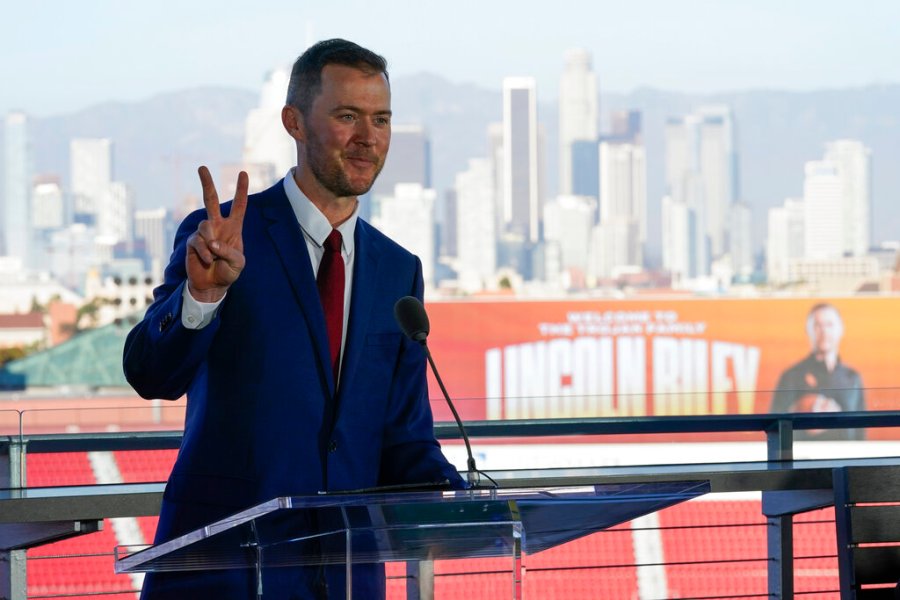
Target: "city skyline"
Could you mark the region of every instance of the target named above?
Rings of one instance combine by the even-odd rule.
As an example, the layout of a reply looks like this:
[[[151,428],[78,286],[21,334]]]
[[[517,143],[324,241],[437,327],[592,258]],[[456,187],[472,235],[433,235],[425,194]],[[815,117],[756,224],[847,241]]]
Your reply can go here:
[[[638,273],[645,265],[642,258],[646,179],[639,113],[618,115],[637,126],[628,137],[598,136],[593,143],[599,146],[599,197],[548,196],[543,199],[543,236],[531,239],[518,236],[519,243],[548,243],[546,247],[511,245],[506,251],[503,267],[511,268],[524,278],[578,289],[624,272]],[[699,106],[694,114],[669,119],[666,132],[668,194],[664,199],[663,262],[675,282],[710,275],[709,263],[727,249],[714,241],[725,236],[726,221],[736,219],[730,229],[734,240],[749,241],[750,208],[738,202],[736,173],[730,173],[737,151],[730,108],[723,106]],[[53,254],[93,231],[109,247],[100,263],[114,259],[113,244],[141,242],[136,254],[162,261],[164,254],[158,250],[148,254],[151,239],[137,240],[131,235],[137,221],[126,184],[112,181],[112,140],[108,138],[73,138],[70,142],[71,193],[75,215],[73,229],[52,231]],[[820,251],[808,246],[797,258],[808,260],[836,259],[849,250],[855,255],[865,254],[869,248],[868,229],[865,223],[871,201],[868,168],[870,150],[857,141],[838,140],[826,143],[825,162],[807,161],[807,188],[812,172],[823,174],[826,197],[836,207],[830,212],[813,207],[813,196],[806,192],[806,220],[812,231],[825,231],[812,218],[827,217],[833,223],[844,213],[846,222],[856,224],[843,235],[825,235]],[[427,285],[437,283],[431,267],[435,265],[435,190],[429,187],[430,170],[426,160],[409,174],[402,164],[387,170],[388,179],[396,179],[397,187],[375,195],[374,223],[422,258]],[[500,145],[507,150],[492,152],[497,162],[485,172],[495,174],[493,182],[483,179],[479,186],[498,210],[530,205],[527,196],[510,203],[508,178],[518,138],[536,140],[533,106],[529,109],[533,81],[516,79],[507,81],[509,89],[525,91],[521,108],[525,135],[515,134],[516,126],[504,126]],[[749,248],[740,251],[732,242],[727,279],[737,274],[745,280],[753,271]],[[410,136],[411,153],[427,159],[428,137],[423,127],[401,127],[397,134]],[[689,245],[680,253],[694,257],[692,264],[673,263],[669,255],[671,234]],[[499,226],[499,232],[526,225],[527,220],[517,224],[515,210]],[[470,194],[461,186],[458,174],[455,195],[458,200]],[[739,209],[734,217],[712,218],[718,211]],[[35,207],[39,190],[50,180],[45,176],[35,182]],[[58,180],[52,179],[50,197],[61,196]],[[686,220],[672,212],[679,204],[687,207]],[[704,148],[683,147],[685,140],[703,141]],[[227,169],[259,167],[258,163],[228,165]],[[711,244],[712,256],[693,249]],[[825,269],[825,263],[808,263],[806,268]],[[454,230],[462,236],[468,233],[462,222]],[[29,266],[38,266],[23,253],[18,253]],[[509,98],[504,98],[504,116],[510,112]],[[597,220],[597,199],[600,207],[598,228],[590,229]],[[529,163],[528,152],[521,153],[520,162]],[[874,273],[868,263],[859,266]],[[150,237],[165,235],[158,229]],[[844,268],[829,262],[827,268]],[[539,257],[544,267],[532,262]],[[839,203],[837,193],[847,197]],[[671,140],[670,130],[679,133]],[[85,232],[84,222],[93,227]],[[55,269],[60,277],[68,273]],[[530,181],[524,174],[517,179]],[[786,253],[783,262],[792,258]]]
[[[439,76],[418,76],[418,89],[406,77],[395,78],[398,100],[394,113],[412,116],[412,122],[397,119],[395,157],[401,159],[386,168],[380,189],[374,189],[365,215],[422,256],[429,285],[448,278],[446,267],[459,273],[455,255],[434,255],[450,228],[457,237],[467,235],[455,202],[491,193],[496,221],[496,278],[486,282],[464,257],[458,265],[471,272],[460,279],[495,288],[510,271],[525,282],[540,282],[578,291],[659,267],[659,256],[650,246],[662,247],[662,263],[676,285],[697,278],[702,289],[721,289],[727,282],[756,280],[751,227],[763,209],[740,191],[740,130],[753,131],[755,122],[736,120],[731,104],[748,107],[741,99],[677,99],[661,112],[641,97],[622,103],[596,85],[591,50],[571,48],[558,57],[559,101],[539,118],[537,78],[529,76],[505,76],[502,94],[490,94],[493,117],[482,125],[479,137],[488,148],[466,150],[468,165],[487,151],[493,183],[479,193],[470,183],[452,190],[432,182],[432,130],[449,112],[470,118],[462,97],[480,93],[469,87],[455,97]],[[74,225],[89,225],[90,233],[75,227],[66,232],[50,232],[43,242],[55,257],[92,232],[105,241],[103,256],[161,261],[164,257],[146,255],[150,242],[133,239],[135,209],[133,192],[122,182],[112,182],[112,148],[118,135],[93,133],[69,138],[69,183],[62,188],[74,202]],[[291,163],[289,141],[277,125],[288,72],[277,67],[269,72],[253,105],[243,109],[243,160],[233,155],[219,165],[225,194],[238,169],[247,169],[262,188],[277,180]],[[216,120],[222,131],[233,130],[234,117],[209,109],[206,98],[225,92],[211,89],[188,104],[196,108],[184,114],[190,122]],[[871,213],[871,188],[856,183],[845,205],[845,218],[866,220]],[[854,254],[867,252],[870,240],[868,225],[862,224],[858,232],[847,230],[845,244],[852,245]],[[665,188],[653,190],[647,164],[665,171]],[[648,208],[656,205],[663,213],[661,237],[658,219],[648,227]],[[862,171],[842,149],[841,172]],[[440,163],[445,176],[457,177],[464,172],[457,165]],[[42,190],[41,203],[54,205],[58,188]],[[15,174],[15,157],[26,152],[7,152],[8,171]],[[180,138],[208,139],[189,130],[176,128]],[[820,144],[857,136],[842,134],[821,138]],[[397,215],[414,213],[412,206],[425,210],[414,219],[400,219]],[[559,166],[561,180],[548,185],[547,178]],[[418,189],[394,190],[394,183],[418,184]],[[642,111],[649,108],[652,116],[644,131]],[[154,152],[145,149],[141,153],[144,167]],[[143,145],[144,136],[138,126],[134,140]],[[449,139],[433,146],[441,155]],[[818,260],[817,254],[806,250],[802,258]],[[403,235],[414,230],[424,234],[420,239]],[[35,175],[53,175],[44,165]],[[173,161],[170,174],[177,176],[178,163]],[[780,131],[764,145],[771,148]],[[419,97],[418,110],[408,100]],[[476,123],[488,115],[477,111]],[[798,182],[799,168],[789,178]],[[853,179],[868,182],[868,174]],[[446,222],[452,209],[454,224]],[[433,111],[420,112],[427,103]],[[110,104],[96,108],[109,112]],[[804,162],[816,156],[806,152]]]
[[[212,85],[257,89],[267,71],[290,62],[312,40],[338,36],[355,40],[387,56],[394,77],[430,71],[450,80],[498,90],[504,76],[534,76],[541,99],[557,97],[560,56],[570,47],[584,47],[591,53],[601,89],[623,91],[646,87],[695,93],[753,89],[808,90],[900,82],[900,65],[892,59],[893,24],[900,22],[900,5],[888,2],[867,2],[865,12],[841,3],[804,0],[788,4],[767,0],[751,3],[714,3],[692,0],[676,4],[650,0],[622,5],[609,3],[573,4],[548,13],[539,2],[501,2],[481,4],[466,0],[448,5],[421,5],[405,1],[384,2],[375,12],[360,0],[347,1],[340,6],[303,6],[277,1],[236,12],[205,1],[183,5],[166,2],[137,8],[103,0],[81,4],[51,3],[55,18],[47,19],[47,6],[17,4],[4,9],[5,21],[15,24],[0,43],[9,59],[0,66],[5,86],[0,98],[0,113],[18,109],[38,117],[71,112],[102,102],[134,101],[172,90]]]

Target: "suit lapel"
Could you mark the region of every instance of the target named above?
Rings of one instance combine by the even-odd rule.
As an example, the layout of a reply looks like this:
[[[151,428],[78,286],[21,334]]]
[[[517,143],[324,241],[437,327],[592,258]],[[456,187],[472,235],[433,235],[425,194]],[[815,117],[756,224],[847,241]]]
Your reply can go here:
[[[368,232],[368,224],[360,219],[357,223],[354,236],[355,252],[354,269],[348,328],[341,372],[342,389],[346,389],[357,370],[357,366],[362,356],[370,316],[377,290],[378,272],[380,251]]]
[[[266,202],[262,209],[264,217],[269,221],[266,230],[276,250],[288,279],[300,306],[318,356],[320,373],[328,382],[332,396],[335,390],[323,310],[318,294],[315,278],[305,240],[293,211],[281,185],[277,184],[273,193],[267,195]]]

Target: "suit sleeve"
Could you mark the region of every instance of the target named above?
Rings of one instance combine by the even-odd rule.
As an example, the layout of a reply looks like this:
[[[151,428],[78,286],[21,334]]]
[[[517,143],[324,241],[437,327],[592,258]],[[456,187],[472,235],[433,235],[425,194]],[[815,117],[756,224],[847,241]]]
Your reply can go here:
[[[426,357],[423,348],[404,336],[396,368],[393,376],[391,396],[385,421],[379,483],[385,485],[404,483],[430,483],[448,480],[454,488],[463,489],[465,485],[457,470],[444,456],[433,432],[433,419],[428,396],[426,376]],[[416,258],[416,269],[413,287],[408,293],[422,300],[423,296],[423,282],[421,262]]]
[[[182,223],[176,235],[173,254],[165,271],[163,283],[154,290],[154,301],[148,308],[142,321],[135,326],[126,339],[123,357],[123,366],[126,379],[143,398],[177,399],[185,393],[201,367],[218,329],[218,317],[201,330],[190,330],[182,326],[181,317],[183,287],[186,283],[185,259],[187,238],[195,231],[199,221],[205,217],[205,211],[200,210],[192,214]]]

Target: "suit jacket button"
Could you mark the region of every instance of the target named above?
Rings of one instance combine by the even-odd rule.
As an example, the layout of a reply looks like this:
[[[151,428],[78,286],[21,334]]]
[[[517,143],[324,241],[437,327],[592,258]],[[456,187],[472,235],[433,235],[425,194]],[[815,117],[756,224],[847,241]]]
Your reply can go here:
[[[336,451],[337,449],[337,442],[333,440],[329,442],[328,447],[328,452],[332,453]]]

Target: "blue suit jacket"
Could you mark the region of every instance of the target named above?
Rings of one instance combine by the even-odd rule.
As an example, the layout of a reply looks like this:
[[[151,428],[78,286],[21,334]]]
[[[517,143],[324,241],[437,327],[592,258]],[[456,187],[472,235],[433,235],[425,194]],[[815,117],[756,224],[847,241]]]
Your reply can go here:
[[[250,196],[243,226],[245,269],[229,290],[213,322],[201,330],[187,330],[181,323],[182,290],[185,283],[185,241],[207,215],[203,209],[190,215],[179,228],[166,276],[144,318],[127,337],[124,356],[125,377],[142,397],[175,399],[187,393],[187,412],[182,446],[166,488],[156,541],[169,539],[250,506],[276,497],[404,483],[421,483],[449,480],[457,487],[463,486],[457,472],[445,459],[433,434],[425,377],[424,350],[404,337],[393,319],[393,304],[404,295],[423,296],[421,262],[414,256],[360,219],[356,225],[352,298],[339,388],[335,391],[323,313],[306,244],[281,182],[264,192]]]

